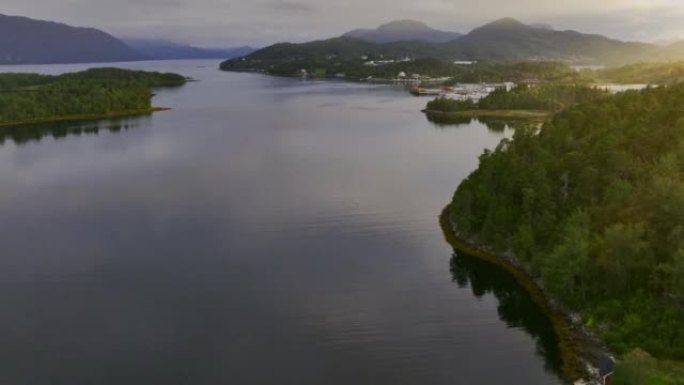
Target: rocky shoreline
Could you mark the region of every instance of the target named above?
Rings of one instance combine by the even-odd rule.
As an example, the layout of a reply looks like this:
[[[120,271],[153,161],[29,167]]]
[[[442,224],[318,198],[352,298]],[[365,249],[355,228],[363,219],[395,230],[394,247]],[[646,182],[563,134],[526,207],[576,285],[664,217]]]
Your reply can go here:
[[[569,310],[561,305],[547,294],[540,279],[534,276],[516,257],[513,253],[509,252],[503,254],[497,253],[473,239],[466,239],[459,232],[451,218],[450,206],[447,206],[440,216],[440,223],[446,240],[454,249],[495,264],[513,275],[516,279],[530,294],[534,301],[551,320],[559,341],[559,348],[563,362],[563,371],[569,383],[592,385],[602,383],[598,368],[601,361],[607,358],[612,360],[613,356],[602,342],[599,337],[585,326],[581,314]]]

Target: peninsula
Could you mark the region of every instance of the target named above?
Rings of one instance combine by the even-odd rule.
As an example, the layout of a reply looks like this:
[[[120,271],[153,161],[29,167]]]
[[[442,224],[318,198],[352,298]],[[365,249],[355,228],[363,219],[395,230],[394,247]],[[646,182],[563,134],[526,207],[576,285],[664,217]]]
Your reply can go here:
[[[684,341],[681,326],[684,322],[684,289],[681,278],[684,273],[684,231],[681,225],[684,212],[683,156],[684,83],[605,96],[597,90],[574,90],[593,100],[563,109],[541,128],[518,128],[512,140],[505,140],[493,151],[486,151],[480,158],[480,167],[460,184],[449,207],[448,215],[457,236],[468,244],[501,256],[540,280],[547,294],[554,302],[581,315],[581,325],[595,332],[619,357],[615,383],[680,384],[684,368],[682,364]],[[439,100],[433,103],[433,108],[447,102]],[[530,93],[523,89],[518,94]]]

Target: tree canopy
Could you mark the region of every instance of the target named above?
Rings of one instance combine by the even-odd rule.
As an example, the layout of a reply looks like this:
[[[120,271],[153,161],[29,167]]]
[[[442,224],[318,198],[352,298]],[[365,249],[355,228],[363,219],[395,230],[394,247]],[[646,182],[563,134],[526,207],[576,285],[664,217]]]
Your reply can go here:
[[[624,92],[613,96],[603,97],[563,110],[541,128],[518,128],[512,140],[504,139],[494,151],[486,151],[480,158],[480,166],[457,188],[451,206],[451,216],[462,235],[474,238],[501,251],[513,251],[529,269],[540,276],[550,294],[572,309],[580,310],[586,317],[585,322],[599,331],[612,348],[621,354],[638,347],[659,358],[684,359],[684,189],[684,85]]]
[[[159,87],[179,86],[187,82],[185,78],[177,74],[126,70],[111,68],[99,68],[76,73],[72,73],[56,76],[32,74],[16,74],[12,73],[0,74],[0,124],[7,123],[39,120],[69,116],[98,115],[127,112],[147,111],[151,110],[152,88]]]

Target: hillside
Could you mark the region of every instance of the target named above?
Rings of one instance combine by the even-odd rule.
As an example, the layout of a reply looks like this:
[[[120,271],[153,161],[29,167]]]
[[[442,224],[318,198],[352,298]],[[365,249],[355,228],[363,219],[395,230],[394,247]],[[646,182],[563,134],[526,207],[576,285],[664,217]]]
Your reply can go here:
[[[658,63],[640,63],[614,68],[607,68],[596,72],[597,78],[604,82],[628,84],[636,84],[669,85],[684,82],[684,61],[670,61]]]
[[[381,44],[394,42],[407,41],[418,41],[436,43],[442,43],[451,41],[457,39],[463,35],[457,32],[450,32],[434,29],[421,22],[412,20],[395,21],[382,25],[376,29],[359,29],[351,31],[343,35],[343,37],[355,38],[369,42]]]
[[[79,28],[58,23],[31,19],[23,17],[0,15],[0,64],[44,64],[67,63],[130,61],[145,59],[145,56],[131,48],[121,41],[106,33],[92,28]]]
[[[548,28],[542,28],[526,25],[514,19],[504,18],[475,29],[462,38],[449,44],[449,51],[458,58],[465,59],[514,60],[560,60],[572,62],[601,63],[606,64],[632,62],[654,57],[660,55],[660,48],[652,44],[624,42],[599,35],[585,34],[574,31],[558,31]]]

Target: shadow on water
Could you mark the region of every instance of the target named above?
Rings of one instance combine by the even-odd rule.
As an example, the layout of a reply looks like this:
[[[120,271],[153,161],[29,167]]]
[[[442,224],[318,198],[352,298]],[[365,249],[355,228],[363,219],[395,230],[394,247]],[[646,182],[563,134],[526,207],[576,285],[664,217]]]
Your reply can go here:
[[[96,135],[102,132],[119,133],[135,127],[139,125],[139,120],[127,118],[125,119],[116,119],[73,122],[62,122],[44,123],[32,125],[15,126],[0,128],[0,145],[5,144],[6,141],[12,141],[18,145],[23,145],[33,142],[38,142],[47,137],[51,137],[55,139],[61,139],[71,136]]]
[[[426,119],[439,128],[456,128],[462,126],[466,126],[471,124],[475,121],[484,124],[490,132],[497,133],[502,133],[507,129],[505,128],[515,129],[532,125],[537,125],[540,123],[522,119],[505,118],[507,119],[487,117],[478,117],[480,118],[451,116],[444,115],[426,114]]]
[[[564,378],[562,357],[558,344],[558,339],[551,321],[537,305],[526,290],[516,280],[512,275],[494,264],[461,252],[456,251],[450,261],[450,270],[454,281],[462,288],[470,287],[474,295],[479,298],[492,293],[498,302],[497,309],[499,318],[512,328],[520,328],[533,337],[536,344],[537,354],[544,358],[546,370],[556,375],[560,379]]]

